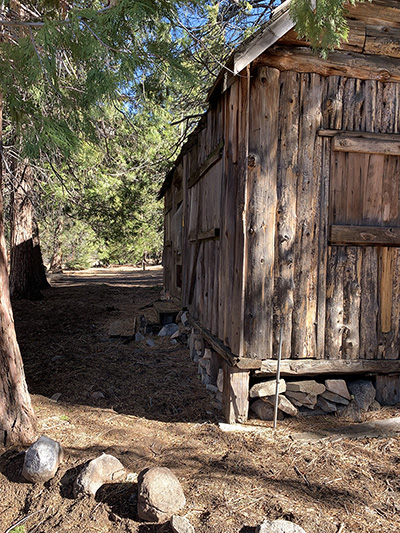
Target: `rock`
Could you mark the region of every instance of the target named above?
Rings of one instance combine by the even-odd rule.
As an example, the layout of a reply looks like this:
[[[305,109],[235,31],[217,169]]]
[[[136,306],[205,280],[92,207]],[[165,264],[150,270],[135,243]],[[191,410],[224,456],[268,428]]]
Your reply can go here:
[[[171,323],[163,326],[158,334],[158,336],[169,336],[173,335],[177,330],[178,332],[178,325],[175,323]]]
[[[274,418],[274,407],[270,404],[266,402],[262,399],[259,399],[252,403],[250,407],[251,410],[259,419],[267,421],[272,421]],[[278,408],[278,420],[284,419],[283,413]]]
[[[63,449],[59,443],[45,436],[41,436],[34,444],[30,446],[26,452],[22,472],[23,477],[29,481],[34,482],[46,482],[54,477],[63,458]]]
[[[180,337],[181,335],[181,331],[179,329],[179,325],[178,328],[171,336],[171,339],[176,339]]]
[[[174,345],[177,345],[178,343],[179,342],[175,339],[171,339],[170,343]]]
[[[276,379],[271,380],[255,384],[250,390],[250,397],[253,398],[262,397],[266,397],[271,396],[276,394]],[[279,382],[278,390],[278,394],[284,393],[286,390],[286,382],[282,378]]]
[[[341,379],[327,379],[329,380],[325,380],[325,384],[326,390],[330,392],[340,396],[350,401],[351,400],[351,396],[347,387],[345,380]]]
[[[374,400],[369,407],[368,411],[379,411],[381,408],[381,404],[376,400]]]
[[[160,467],[152,467],[141,472],[138,481],[138,515],[141,519],[152,522],[159,522],[168,520],[185,506],[186,500],[182,488],[178,479],[168,468]]]
[[[279,395],[278,398],[278,409],[287,414],[291,416],[297,416],[298,412],[297,408],[295,407],[287,397],[283,395]],[[262,399],[264,401],[268,403],[273,406],[275,405],[275,396],[270,396]]]
[[[103,392],[99,391],[95,391],[91,394],[91,398],[97,400],[105,398],[105,396]]]
[[[284,520],[273,520],[273,521],[266,519],[263,523],[256,528],[256,533],[306,533],[305,530],[298,525],[292,522]]]
[[[223,386],[224,376],[223,370],[221,367],[218,371],[217,384],[218,389],[222,394],[223,390]]]
[[[330,401],[322,396],[319,396],[317,401],[316,406],[321,409],[326,413],[333,413],[337,411],[337,407],[336,403]]]
[[[354,422],[361,422],[363,421],[363,417],[361,408],[359,406],[355,401],[356,400],[351,400],[349,404],[345,406],[338,408],[338,414]]]
[[[186,311],[182,313],[181,317],[181,321],[184,326],[187,327],[190,325],[188,319],[188,314]]]
[[[50,401],[57,402],[60,398],[63,395],[60,393],[57,393],[53,394],[50,398],[49,397]]]
[[[135,341],[138,342],[142,341],[146,338],[145,337],[142,333],[138,332],[135,335]]]
[[[309,407],[303,406],[298,409],[300,415],[305,417],[318,416],[326,416],[326,412],[321,409],[322,408],[314,407]]]
[[[210,349],[206,348],[205,347],[204,351],[203,359],[207,360],[205,359],[211,360],[212,356],[212,353]]]
[[[286,396],[292,401],[294,400],[300,404],[307,407],[312,408],[314,407],[317,401],[317,395],[313,394],[309,394],[302,392],[286,391]]]
[[[150,339],[147,339],[146,342],[147,345],[151,347],[155,346],[155,344],[154,340]]]
[[[376,391],[371,381],[363,380],[356,380],[348,383],[348,388],[356,403],[362,410],[367,411],[369,407],[375,399]]]
[[[195,533],[194,527],[192,525],[187,518],[174,515],[171,519],[170,524],[172,529],[174,533]]]
[[[201,358],[200,358],[198,362],[201,367],[204,368],[207,374],[210,374],[211,368],[211,363],[210,359],[206,359],[203,357]]]
[[[88,462],[78,476],[74,484],[74,493],[76,498],[80,494],[91,495],[95,495],[97,491],[103,484],[116,482],[125,479],[126,472],[121,462],[113,456],[108,454],[102,454],[101,456]]]
[[[326,391],[320,396],[331,402],[334,402],[338,404],[348,405],[349,404],[349,400],[339,395],[329,391]]]
[[[215,386],[211,384],[208,384],[207,383],[206,388],[209,392],[215,393],[214,394],[218,393],[218,388]]]
[[[321,394],[325,391],[325,387],[323,384],[319,383],[314,380],[304,380],[306,381],[286,382],[286,391],[300,392],[317,395]]]

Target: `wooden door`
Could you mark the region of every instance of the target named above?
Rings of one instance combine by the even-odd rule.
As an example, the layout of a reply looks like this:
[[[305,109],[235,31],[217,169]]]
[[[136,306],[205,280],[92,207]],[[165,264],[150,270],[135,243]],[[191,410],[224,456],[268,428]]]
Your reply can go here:
[[[328,271],[328,284],[327,329],[332,338],[327,340],[327,352],[335,345],[334,335],[338,336],[336,347],[339,357],[348,359],[357,358],[375,359],[380,358],[395,359],[399,357],[400,343],[399,333],[400,311],[400,281],[399,277],[400,261],[400,135],[356,133],[340,133],[332,139],[329,215],[330,229],[328,260],[331,267]],[[332,300],[333,295],[328,292],[337,282],[339,278],[342,284],[341,302]]]

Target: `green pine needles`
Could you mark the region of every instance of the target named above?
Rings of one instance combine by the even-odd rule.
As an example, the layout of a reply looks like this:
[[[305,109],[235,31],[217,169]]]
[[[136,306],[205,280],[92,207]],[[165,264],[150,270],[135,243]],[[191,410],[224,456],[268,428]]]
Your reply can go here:
[[[306,38],[311,44],[314,50],[319,52],[323,57],[327,56],[328,51],[340,45],[340,43],[348,38],[349,28],[345,16],[345,0],[293,0],[291,7],[291,16],[296,25],[296,30],[299,35]],[[349,4],[354,5],[365,0],[348,0]]]

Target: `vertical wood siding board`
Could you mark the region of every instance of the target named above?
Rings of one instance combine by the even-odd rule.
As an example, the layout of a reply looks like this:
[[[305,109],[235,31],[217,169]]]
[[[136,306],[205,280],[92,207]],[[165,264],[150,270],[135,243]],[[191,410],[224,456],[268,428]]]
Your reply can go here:
[[[316,220],[320,191],[320,175],[315,170],[315,151],[320,140],[316,140],[317,132],[321,125],[322,82],[320,76],[316,74],[301,74],[301,97],[302,111],[300,117],[299,140],[299,164],[300,176],[298,182],[297,201],[297,231],[295,253],[295,289],[292,338],[293,338],[294,357],[313,357],[316,352],[316,331],[315,327],[316,315],[316,283],[314,277],[316,273],[317,261],[317,242],[315,238]]]
[[[343,113],[343,129],[347,131],[354,131],[355,127],[355,119],[356,97],[356,79],[352,78],[347,78],[345,84],[344,90]]]
[[[382,225],[382,204],[383,182],[383,176],[385,156],[374,154],[369,155],[369,161],[368,172],[364,183],[363,196],[363,220],[369,225]]]
[[[392,328],[390,342],[387,343],[387,347],[385,355],[387,359],[400,359],[400,248],[393,248],[393,284],[392,315]]]
[[[400,177],[399,172],[399,158],[395,156],[384,156],[383,171],[382,200],[382,221],[383,225],[391,225],[398,226],[399,208],[398,210],[399,204],[398,200],[399,194],[399,181]]]
[[[326,91],[322,108],[323,116],[323,128],[329,129],[340,130],[342,129],[343,100],[344,94],[345,78],[338,76],[331,76],[326,79]]]
[[[281,73],[281,88],[279,106],[280,111],[279,120],[279,130],[280,144],[277,183],[277,218],[274,305],[274,336],[273,355],[278,354],[281,327],[283,328],[282,339],[282,358],[290,358],[292,353],[292,321],[294,280],[293,276],[294,260],[294,246],[296,231],[296,186],[298,174],[298,140],[299,118],[299,75],[294,72],[288,71]]]
[[[390,351],[390,346],[392,342],[392,313],[393,303],[392,299],[393,283],[393,274],[394,248],[384,247],[380,247],[379,252],[379,306],[380,314],[378,322],[378,358],[387,358],[387,352]]]
[[[396,83],[384,83],[383,86],[383,95],[381,113],[381,120],[380,133],[394,133],[395,131],[396,99]]]
[[[232,322],[232,311],[234,307],[232,282],[234,273],[234,256],[235,252],[234,243],[235,235],[236,207],[235,202],[238,183],[237,168],[237,139],[238,133],[237,126],[239,87],[238,81],[231,88],[229,105],[228,144],[228,156],[226,182],[224,194],[224,207],[225,231],[223,237],[224,246],[223,283],[224,288],[223,291],[224,304],[223,315],[223,334],[222,339],[224,343],[232,349],[231,344]]]
[[[224,173],[221,191],[221,225],[220,248],[219,294],[218,300],[219,304],[219,324],[218,328],[219,332],[218,337],[225,343],[225,309],[228,304],[226,290],[226,278],[227,274],[226,269],[228,251],[227,238],[227,220],[229,215],[226,211],[227,194],[229,191],[231,168],[231,141],[230,137],[231,123],[231,102],[232,94],[235,90],[235,84],[225,94],[225,112],[224,128],[225,132],[224,159]]]
[[[366,158],[365,154],[348,154],[347,161],[347,165],[345,177],[345,186],[347,187],[347,191],[344,197],[345,201],[347,201],[345,217],[345,221],[349,224],[357,224],[360,220],[362,212],[362,208],[363,202],[362,197],[365,162]]]
[[[343,317],[343,275],[345,254],[344,247],[333,246],[328,248],[327,275],[327,290],[325,344],[325,359],[342,359]]]
[[[363,110],[362,131],[373,132],[378,131],[375,129],[376,119],[376,104],[377,82],[374,80],[366,80],[364,83],[364,94],[365,102]]]
[[[360,280],[358,276],[362,250],[358,247],[351,247],[349,246],[344,249],[346,255],[344,264],[343,301],[343,359],[357,359],[359,354],[360,336],[359,328],[360,316],[360,299],[361,289]]]
[[[238,140],[238,149],[239,163],[238,167],[239,181],[239,185],[237,193],[236,205],[238,209],[236,223],[236,237],[235,274],[237,281],[235,284],[235,299],[238,303],[238,307],[234,327],[237,350],[236,352],[242,358],[245,354],[244,329],[245,298],[246,294],[247,262],[245,258],[247,251],[247,242],[246,225],[247,215],[246,211],[247,199],[248,163],[249,133],[250,95],[250,67],[247,67],[245,76],[240,77],[240,103],[239,128],[240,136]]]
[[[277,154],[278,141],[279,85],[280,71],[263,67],[252,80],[250,114],[249,149],[250,166],[248,171],[247,236],[247,244],[248,266],[246,284],[245,319],[245,344],[247,357],[260,358],[272,358],[273,318],[275,221],[276,215]]]
[[[378,323],[378,264],[377,247],[364,247],[362,251],[363,255],[361,274],[361,294],[360,317],[360,358],[373,359],[377,359],[377,351],[378,337],[377,333]]]
[[[188,303],[188,285],[190,282],[190,253],[189,230],[190,208],[190,192],[187,187],[187,182],[188,178],[187,171],[187,157],[183,157],[182,174],[183,200],[184,209],[183,207],[183,219],[182,242],[182,263],[183,267],[182,274],[182,292],[181,296],[182,300],[182,306],[186,307]]]
[[[316,357],[321,359],[325,358],[325,339],[326,317],[326,302],[327,280],[328,235],[329,225],[328,226],[329,207],[328,203],[329,199],[329,186],[330,168],[331,146],[331,140],[327,138],[323,140],[321,183],[320,217],[319,224],[318,251],[318,276],[317,299],[317,342]]]

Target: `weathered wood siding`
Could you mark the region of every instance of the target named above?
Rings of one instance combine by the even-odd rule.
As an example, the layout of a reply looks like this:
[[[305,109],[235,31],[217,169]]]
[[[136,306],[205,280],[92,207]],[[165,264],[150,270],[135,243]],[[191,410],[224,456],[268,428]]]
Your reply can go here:
[[[258,67],[252,71],[251,105],[257,112],[251,113],[248,204],[251,208],[248,217],[249,242],[258,238],[258,244],[247,249],[245,336],[246,356],[262,359],[276,358],[281,327],[283,331],[283,358],[366,359],[399,359],[400,345],[399,325],[400,319],[400,242],[393,236],[395,246],[356,246],[329,244],[330,225],[349,225],[383,227],[400,227],[399,187],[400,175],[400,155],[371,154],[346,151],[333,150],[334,132],[329,136],[318,135],[319,130],[360,131],[385,134],[400,133],[400,105],[398,84],[333,76],[324,77],[316,73],[278,72],[275,68]],[[384,136],[378,151],[397,151],[393,143],[387,148]],[[277,98],[276,88],[261,81],[273,78],[279,87]],[[276,197],[276,212],[271,212],[270,202],[274,203]],[[276,104],[272,110],[267,112],[268,102]],[[279,108],[277,125],[273,115]]]

